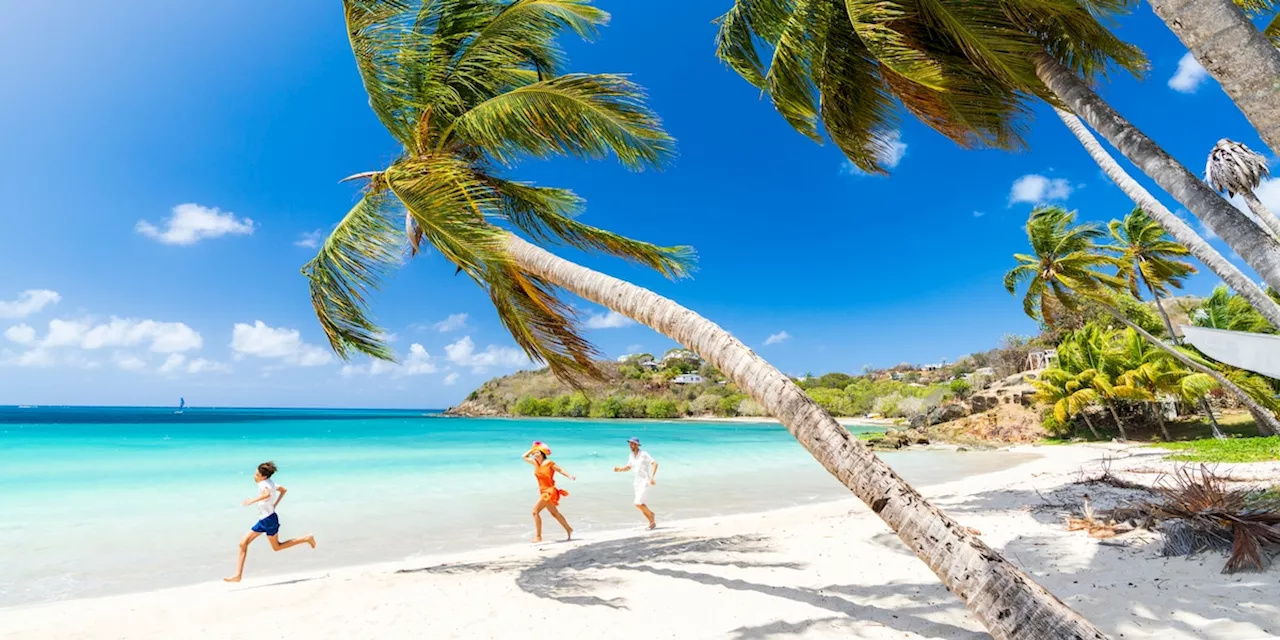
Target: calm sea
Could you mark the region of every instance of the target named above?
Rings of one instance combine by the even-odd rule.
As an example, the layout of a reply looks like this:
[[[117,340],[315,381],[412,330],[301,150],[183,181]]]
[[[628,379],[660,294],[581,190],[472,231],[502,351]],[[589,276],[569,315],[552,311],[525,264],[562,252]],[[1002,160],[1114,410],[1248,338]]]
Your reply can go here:
[[[179,415],[172,408],[0,407],[0,607],[158,588],[215,580],[232,572],[237,542],[254,521],[256,509],[239,505],[256,491],[252,478],[257,463],[272,459],[280,466],[276,479],[290,491],[280,507],[281,539],[314,532],[321,547],[272,553],[264,540],[251,547],[246,577],[376,562],[517,542],[532,535],[529,511],[537,496],[532,469],[519,458],[534,439],[549,443],[555,459],[578,479],[561,485],[571,492],[561,509],[584,539],[594,531],[640,526],[642,520],[631,505],[630,477],[611,471],[627,459],[626,437],[640,437],[661,466],[651,505],[663,521],[763,510],[849,497],[848,492],[824,472],[780,425],[643,421],[592,421],[445,418],[432,411],[189,408]],[[913,484],[926,485],[1009,467],[1029,459],[1021,454],[921,452],[888,453],[886,460]],[[547,517],[547,534],[553,539],[561,532]]]

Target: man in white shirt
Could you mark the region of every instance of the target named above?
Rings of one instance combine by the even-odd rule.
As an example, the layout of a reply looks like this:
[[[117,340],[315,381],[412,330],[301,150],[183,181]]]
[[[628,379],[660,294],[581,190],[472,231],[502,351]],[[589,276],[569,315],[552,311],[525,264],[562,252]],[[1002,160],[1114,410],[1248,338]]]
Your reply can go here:
[[[631,452],[626,466],[613,468],[615,472],[633,471],[634,475],[633,485],[634,491],[634,504],[648,520],[650,531],[656,527],[655,515],[647,506],[648,494],[652,486],[656,485],[656,475],[658,468],[658,463],[652,458],[648,452],[641,450],[641,444],[639,438],[630,438],[628,441]]]

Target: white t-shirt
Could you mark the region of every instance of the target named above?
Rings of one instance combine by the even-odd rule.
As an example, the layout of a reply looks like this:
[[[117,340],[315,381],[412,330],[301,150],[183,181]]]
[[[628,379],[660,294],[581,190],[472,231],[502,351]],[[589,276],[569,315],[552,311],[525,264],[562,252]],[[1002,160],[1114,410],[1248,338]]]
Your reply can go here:
[[[258,482],[259,492],[259,496],[264,490],[269,492],[268,498],[257,503],[259,514],[259,520],[264,519],[275,513],[275,504],[279,497],[278,489],[276,483],[270,478]]]
[[[652,467],[654,460],[647,451],[642,450],[637,453],[630,454],[628,463],[634,475],[634,483],[638,485],[643,484],[647,485],[651,479]]]

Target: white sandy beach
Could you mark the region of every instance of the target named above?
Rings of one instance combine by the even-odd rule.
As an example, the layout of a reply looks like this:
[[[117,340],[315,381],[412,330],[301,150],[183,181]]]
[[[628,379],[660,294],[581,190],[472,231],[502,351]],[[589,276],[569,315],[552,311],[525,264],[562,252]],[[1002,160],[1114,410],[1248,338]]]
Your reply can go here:
[[[596,535],[572,542],[510,547],[382,565],[281,577],[248,579],[238,586],[218,583],[144,593],[0,610],[0,638],[371,638],[375,637],[502,638],[545,636],[564,638],[987,638],[978,622],[865,506],[851,500],[769,512],[674,523],[651,533],[632,531]],[[1270,638],[1280,634],[1280,570],[1230,576],[1220,573],[1224,558],[1213,554],[1173,559],[1160,558],[1154,535],[1142,532],[1102,542],[1064,528],[1060,512],[1044,502],[1073,502],[1087,491],[1100,508],[1125,494],[1105,485],[1068,486],[1110,456],[1112,470],[1150,479],[1161,453],[1154,449],[1088,446],[1015,447],[1044,456],[1029,465],[928,488],[923,492],[1114,638]]]

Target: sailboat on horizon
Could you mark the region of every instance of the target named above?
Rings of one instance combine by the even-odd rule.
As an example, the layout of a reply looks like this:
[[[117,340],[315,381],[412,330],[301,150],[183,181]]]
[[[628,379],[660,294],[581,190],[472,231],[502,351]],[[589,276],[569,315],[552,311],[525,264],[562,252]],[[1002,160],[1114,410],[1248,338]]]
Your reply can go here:
[[[185,407],[185,398],[180,397],[180,404],[176,411],[174,411],[174,414],[183,414]]]

